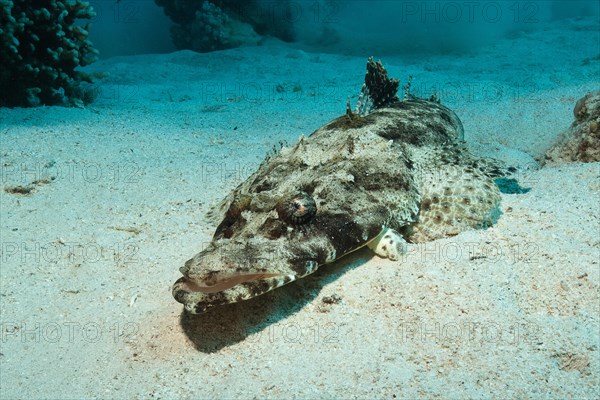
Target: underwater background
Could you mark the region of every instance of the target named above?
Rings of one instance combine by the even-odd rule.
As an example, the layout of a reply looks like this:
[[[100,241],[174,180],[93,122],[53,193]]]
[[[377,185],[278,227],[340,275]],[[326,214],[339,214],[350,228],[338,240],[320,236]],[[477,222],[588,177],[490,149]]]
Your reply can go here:
[[[595,1],[237,1],[167,0],[45,1],[0,0],[0,399],[163,398],[599,398],[600,372],[600,4]],[[516,179],[525,190],[502,194],[500,219],[492,227],[426,243],[409,244],[404,258],[391,262],[362,249],[299,281],[248,301],[224,306],[198,316],[187,315],[170,293],[182,265],[210,242],[215,226],[205,214],[256,170],[268,152],[294,143],[345,112],[347,101],[356,104],[371,55],[417,97],[435,96],[462,119],[467,147],[476,155],[494,158],[518,169]]]

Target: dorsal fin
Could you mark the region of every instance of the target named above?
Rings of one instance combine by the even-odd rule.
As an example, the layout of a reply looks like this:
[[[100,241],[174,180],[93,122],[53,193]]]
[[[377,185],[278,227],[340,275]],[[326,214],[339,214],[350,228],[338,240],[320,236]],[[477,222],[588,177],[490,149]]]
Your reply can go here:
[[[397,94],[399,83],[398,79],[390,79],[385,69],[380,61],[375,62],[371,56],[367,63],[367,69],[364,82],[359,97],[356,107],[355,112],[362,116],[368,114],[375,109],[385,107],[392,103],[399,101]]]

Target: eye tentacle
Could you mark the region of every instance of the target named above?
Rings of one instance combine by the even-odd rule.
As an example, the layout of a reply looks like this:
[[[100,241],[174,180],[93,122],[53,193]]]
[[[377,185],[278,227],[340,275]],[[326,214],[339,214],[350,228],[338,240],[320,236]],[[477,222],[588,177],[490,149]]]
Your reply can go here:
[[[280,220],[290,225],[302,225],[311,221],[315,216],[317,212],[317,208],[315,200],[311,196],[304,192],[300,192],[291,197],[283,199],[277,203],[276,210]]]

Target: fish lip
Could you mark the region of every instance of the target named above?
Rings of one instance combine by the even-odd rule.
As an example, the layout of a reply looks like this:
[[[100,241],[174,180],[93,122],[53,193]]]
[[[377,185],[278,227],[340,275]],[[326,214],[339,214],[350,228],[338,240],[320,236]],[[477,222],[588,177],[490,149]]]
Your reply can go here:
[[[203,313],[208,309],[216,306],[243,301],[267,293],[275,288],[296,280],[296,276],[281,274],[271,274],[271,276],[260,279],[245,281],[220,291],[206,292],[199,290],[190,290],[201,288],[188,277],[184,276],[178,279],[174,284],[172,290],[172,294],[176,301],[184,305],[184,309],[191,314],[199,314]],[[280,279],[283,283],[276,285],[270,285],[264,291],[254,292],[245,296],[238,291],[245,283],[263,281],[270,282],[274,279]]]
[[[181,289],[187,288],[189,292],[198,292],[206,294],[223,292],[227,290],[232,289],[239,285],[244,283],[270,279],[284,276],[287,274],[279,273],[249,273],[245,274],[233,275],[230,277],[216,282],[211,285],[206,285],[188,276],[185,276],[176,282],[185,287]],[[234,284],[230,284],[233,279]]]
[[[228,303],[219,299],[213,294],[207,294],[200,292],[189,291],[190,279],[184,276],[178,279],[173,285],[172,290],[172,294],[176,301],[184,305],[184,309],[191,314],[201,314],[209,308],[215,306]]]

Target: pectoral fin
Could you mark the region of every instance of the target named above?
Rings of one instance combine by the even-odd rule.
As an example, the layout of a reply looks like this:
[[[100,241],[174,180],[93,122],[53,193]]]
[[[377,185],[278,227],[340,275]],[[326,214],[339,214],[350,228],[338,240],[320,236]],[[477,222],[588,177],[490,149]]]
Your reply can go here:
[[[395,261],[399,260],[402,254],[406,253],[407,243],[403,237],[396,231],[390,228],[384,227],[379,235],[369,242],[367,245],[375,254],[383,258],[388,258],[391,260]]]

